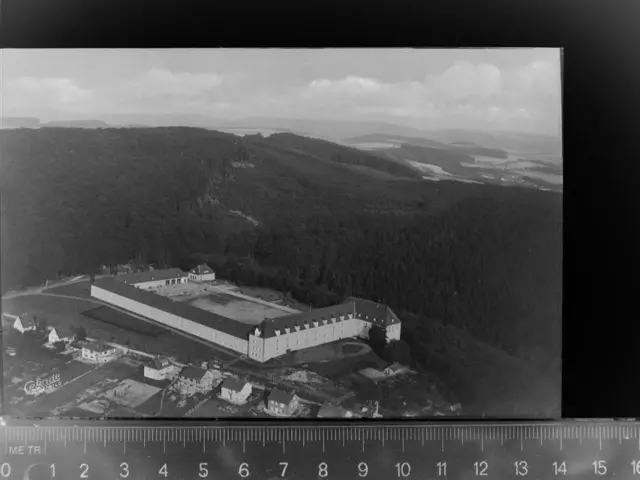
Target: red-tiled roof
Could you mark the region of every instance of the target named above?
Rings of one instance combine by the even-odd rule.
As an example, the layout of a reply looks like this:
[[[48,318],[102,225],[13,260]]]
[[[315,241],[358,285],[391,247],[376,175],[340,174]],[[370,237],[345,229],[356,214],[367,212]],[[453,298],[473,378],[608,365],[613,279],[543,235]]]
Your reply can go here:
[[[234,377],[227,377],[222,383],[221,387],[238,392],[242,391],[247,382],[241,380]]]
[[[134,284],[155,281],[159,281],[172,279],[185,277],[188,275],[180,269],[176,268],[171,269],[157,270],[135,273],[114,277],[119,281],[128,284]]]
[[[197,381],[201,381],[204,376],[207,372],[206,370],[196,367],[186,367],[180,374],[180,376],[188,379],[192,379]]]
[[[197,275],[204,275],[214,273],[213,271],[208,265],[204,264],[201,264],[189,271],[189,273]]]
[[[153,307],[171,314],[194,322],[228,334],[241,339],[247,339],[249,332],[253,327],[231,319],[217,315],[185,303],[174,301],[168,298],[120,282],[112,278],[99,279],[95,281],[94,286],[148,306]]]
[[[289,405],[293,399],[295,395],[294,393],[290,393],[279,390],[274,389],[269,393],[268,400],[276,402],[282,404]]]

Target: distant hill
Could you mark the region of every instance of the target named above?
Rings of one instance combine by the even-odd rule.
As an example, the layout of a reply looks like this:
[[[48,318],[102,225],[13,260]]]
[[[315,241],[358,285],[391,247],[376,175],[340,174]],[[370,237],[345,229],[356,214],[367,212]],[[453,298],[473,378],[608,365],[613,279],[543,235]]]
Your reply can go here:
[[[507,158],[508,154],[505,150],[485,148],[470,142],[464,142],[444,143],[420,137],[408,137],[396,135],[378,134],[366,135],[348,138],[343,140],[346,144],[352,145],[365,144],[403,144],[415,146],[429,147],[436,148],[447,151],[456,152],[468,155],[474,155],[498,158]]]
[[[43,127],[70,128],[108,128],[110,125],[103,121],[99,120],[70,120],[68,121],[50,121],[42,125]]]
[[[2,116],[4,117],[0,117],[0,126],[3,128],[37,128],[41,126],[40,119],[35,117],[6,117]]]
[[[517,152],[524,154],[561,154],[562,150],[562,139],[554,136],[517,133],[507,133],[487,132],[467,130],[435,130],[427,133],[427,137],[446,143],[466,143],[471,142],[485,147]]]
[[[355,136],[381,133],[389,135],[417,136],[424,133],[419,130],[409,127],[383,122],[350,121],[332,120],[297,119],[258,117],[253,117],[240,120],[235,122],[227,123],[228,126],[240,126],[246,128],[261,128],[284,129],[296,133],[304,134],[338,141]]]

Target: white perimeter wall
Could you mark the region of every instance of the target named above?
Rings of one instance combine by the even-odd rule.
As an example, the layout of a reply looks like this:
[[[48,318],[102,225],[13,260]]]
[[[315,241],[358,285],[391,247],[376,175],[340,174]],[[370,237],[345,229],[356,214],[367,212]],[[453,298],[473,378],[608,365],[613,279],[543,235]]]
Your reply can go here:
[[[248,341],[180,317],[169,313],[154,307],[143,304],[92,285],[91,288],[91,295],[108,303],[162,324],[169,326],[241,353],[247,354],[248,350]]]

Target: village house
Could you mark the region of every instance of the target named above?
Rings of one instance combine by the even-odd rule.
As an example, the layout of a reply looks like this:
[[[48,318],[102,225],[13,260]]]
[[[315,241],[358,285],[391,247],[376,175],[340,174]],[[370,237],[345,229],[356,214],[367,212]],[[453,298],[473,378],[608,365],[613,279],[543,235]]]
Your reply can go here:
[[[188,279],[195,281],[211,281],[215,280],[215,274],[209,266],[205,264],[201,264],[188,272]]]
[[[222,382],[220,397],[233,403],[240,404],[245,403],[252,392],[251,384],[245,381],[232,377],[228,377]]]
[[[273,389],[268,395],[266,409],[267,413],[269,413],[280,416],[291,416],[297,409],[299,405],[299,398],[293,393],[283,392],[283,391]]]
[[[64,341],[72,341],[75,339],[75,335],[68,326],[63,325],[53,327],[49,332],[48,339],[48,343],[53,344],[57,342]]]
[[[157,356],[144,365],[144,376],[151,379],[156,380],[163,380],[169,377],[173,369],[173,365],[169,359],[162,357]]]
[[[9,318],[14,318],[13,328],[17,330],[21,333],[24,333],[28,331],[35,331],[38,327],[35,315],[28,313],[23,313],[22,315],[16,316],[8,314],[3,314]]]
[[[214,377],[212,372],[201,368],[189,366],[185,368],[180,374],[176,386],[181,393],[189,395],[196,393],[206,393],[212,389]]]
[[[115,356],[116,352],[116,348],[101,342],[92,342],[88,344],[82,346],[82,358],[92,361],[100,363],[104,363],[112,360]]]

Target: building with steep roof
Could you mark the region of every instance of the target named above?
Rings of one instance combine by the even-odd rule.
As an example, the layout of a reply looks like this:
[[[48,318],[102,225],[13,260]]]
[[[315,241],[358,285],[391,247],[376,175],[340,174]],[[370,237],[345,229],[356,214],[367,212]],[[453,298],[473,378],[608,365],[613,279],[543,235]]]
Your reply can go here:
[[[144,376],[151,379],[156,380],[163,380],[169,377],[173,370],[173,365],[169,359],[165,357],[157,356],[148,361],[144,366]]]
[[[266,412],[273,415],[284,416],[290,416],[295,412],[299,405],[299,399],[294,392],[290,393],[275,389],[270,391],[267,397],[266,408]]]
[[[70,341],[74,340],[75,336],[73,332],[68,326],[64,325],[54,326],[49,332],[48,337],[48,343],[53,344],[60,341]]]
[[[215,274],[211,268],[206,264],[201,264],[196,267],[192,269],[188,272],[188,279],[195,281],[212,281],[216,279]]]
[[[245,403],[251,394],[252,390],[251,384],[245,381],[232,377],[228,377],[221,383],[221,388],[220,397],[233,403],[240,404]]]
[[[212,372],[198,367],[188,366],[180,372],[176,387],[184,394],[191,395],[195,393],[205,393],[211,390],[213,386],[214,377]]]
[[[33,331],[37,330],[38,326],[36,318],[34,314],[30,313],[22,313],[24,314],[17,315],[3,314],[5,317],[10,318],[15,321],[13,323],[13,328],[17,330],[21,333],[24,333],[28,331]]]
[[[82,356],[84,359],[99,363],[105,363],[115,358],[116,352],[116,348],[110,345],[108,345],[102,342],[97,341],[86,344],[82,347]]]
[[[402,322],[388,306],[367,300],[351,297],[345,302],[334,306],[267,319],[257,325],[250,325],[159,295],[140,287],[145,284],[149,274],[159,275],[157,271],[123,277],[97,279],[91,287],[91,296],[155,322],[243,354],[256,361],[263,362],[282,356],[291,351],[295,351],[353,337],[368,338],[370,330],[374,325],[384,330],[388,341],[400,339]],[[166,281],[170,281],[185,273],[173,268]]]

